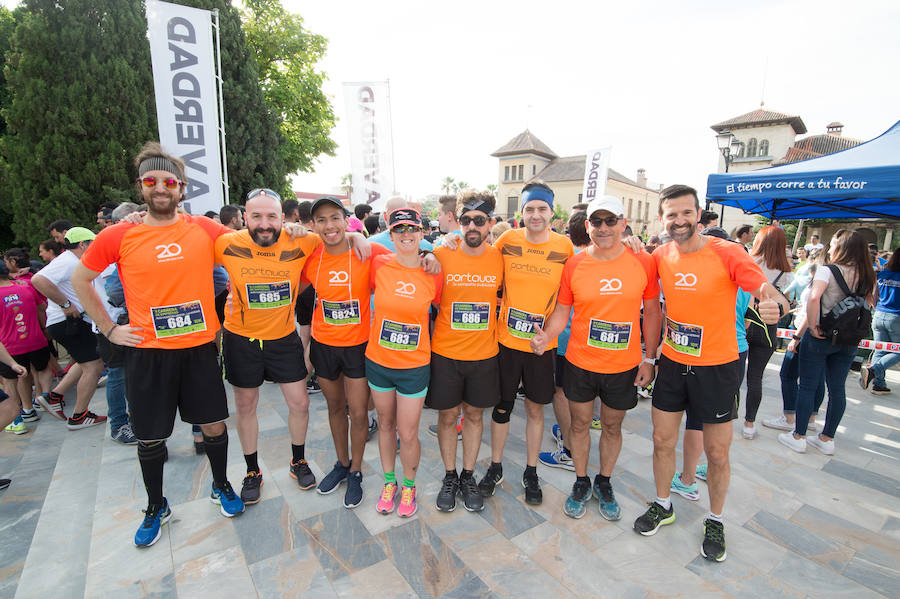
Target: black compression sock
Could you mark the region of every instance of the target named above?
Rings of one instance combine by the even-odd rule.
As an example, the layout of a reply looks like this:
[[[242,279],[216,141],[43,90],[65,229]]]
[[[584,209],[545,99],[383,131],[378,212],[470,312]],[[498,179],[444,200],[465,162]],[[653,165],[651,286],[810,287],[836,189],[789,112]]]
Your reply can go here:
[[[210,465],[212,473],[214,485],[219,489],[227,480],[227,459],[228,437],[227,431],[216,437],[210,437],[205,434],[203,435],[206,452]]]
[[[292,444],[291,447],[292,448],[293,462],[297,463],[301,460],[305,459],[305,444],[298,445]]]
[[[248,472],[259,472],[258,457],[258,452],[254,452],[251,454],[244,454],[244,458],[246,463]]]
[[[165,441],[150,445],[139,443],[137,451],[149,504],[154,505],[161,505],[163,501],[163,471],[166,454],[166,448]]]

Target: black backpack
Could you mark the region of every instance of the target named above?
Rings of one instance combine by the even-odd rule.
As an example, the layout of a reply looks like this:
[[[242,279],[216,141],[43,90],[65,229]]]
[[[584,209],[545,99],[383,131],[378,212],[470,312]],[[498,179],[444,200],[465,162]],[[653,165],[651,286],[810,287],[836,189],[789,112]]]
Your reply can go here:
[[[858,345],[860,341],[870,335],[872,322],[872,311],[864,294],[851,292],[839,268],[834,265],[826,265],[832,273],[835,280],[846,297],[840,301],[827,314],[823,315],[820,303],[820,327],[826,339],[831,341],[832,345]]]

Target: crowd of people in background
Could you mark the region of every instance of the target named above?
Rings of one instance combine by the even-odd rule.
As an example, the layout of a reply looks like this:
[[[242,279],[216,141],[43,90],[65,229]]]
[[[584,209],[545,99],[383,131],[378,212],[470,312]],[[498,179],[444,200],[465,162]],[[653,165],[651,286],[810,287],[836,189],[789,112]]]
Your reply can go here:
[[[345,484],[344,507],[356,507],[363,498],[361,463],[364,443],[376,435],[385,479],[376,510],[408,517],[416,512],[415,478],[420,456],[418,429],[423,406],[438,411],[437,423],[428,428],[437,437],[446,470],[436,508],[451,512],[460,496],[467,511],[479,511],[504,478],[502,460],[515,398],[525,399],[526,435],[525,501],[542,502],[536,463],[574,471],[576,479],[564,513],[580,519],[591,496],[598,498],[602,518],[621,518],[611,479],[622,443],[621,422],[640,399],[653,399],[657,497],[633,527],[645,536],[674,521],[670,491],[696,502],[700,496],[697,479],[709,481],[711,513],[704,523],[703,556],[725,560],[722,512],[727,486],[727,450],[741,385],[746,381],[742,438],[755,440],[766,367],[776,351],[784,350],[780,371],[783,414],[763,421],[791,451],[806,452],[808,444],[830,456],[846,404],[844,385],[857,350],[828,318],[853,298],[874,308],[874,340],[900,343],[900,251],[880,252],[855,231],[840,229],[824,245],[815,234],[794,253],[780,224],[723,230],[714,211],[700,210],[695,191],[682,185],[664,190],[660,206],[663,231],[642,240],[627,226],[621,201],[608,195],[574,207],[567,221],[553,220],[553,192],[538,182],[523,189],[520,218],[495,216],[493,195],[471,190],[439,197],[436,220],[424,217],[403,198],[389,198],[381,213],[357,204],[350,213],[336,197],[301,202],[265,188],[249,191],[242,205],[227,205],[201,219],[179,213],[184,169],[156,145],[138,157],[140,203],[103,203],[90,227],[54,220],[35,254],[21,246],[4,251],[0,274],[0,372],[3,384],[0,425],[17,436],[44,416],[64,421],[70,431],[108,424],[111,440],[137,448],[150,503],[134,544],[152,546],[171,513],[162,491],[162,473],[176,408],[191,426],[196,453],[208,455],[213,476],[211,497],[230,518],[259,500],[263,481],[257,454],[259,386],[267,380],[279,383],[289,409],[290,473],[301,489],[329,494]],[[304,458],[310,394],[324,393],[337,461],[320,482]],[[234,389],[237,431],[248,469],[239,495],[226,479],[223,373]],[[860,385],[876,394],[889,393],[885,372],[900,360],[900,352],[878,351],[861,368]],[[673,265],[688,264],[718,282],[704,291],[731,302],[702,315],[686,289],[699,277]],[[485,410],[491,408],[491,463],[480,482],[474,475]],[[587,474],[591,429],[600,430],[601,469],[592,484]],[[246,261],[283,268],[283,280],[261,282],[247,274]],[[555,450],[540,452],[544,406],[553,404]],[[165,262],[186,258],[192,271],[175,282],[160,282]],[[93,413],[89,405],[98,385],[106,385],[106,416]],[[684,467],[676,472],[674,451],[685,410]],[[132,250],[158,243],[153,265]],[[185,388],[214,398],[194,405],[185,398]],[[185,302],[176,285],[197,286],[196,298]],[[457,472],[456,440],[462,440],[462,472]],[[155,402],[160,393],[173,395],[162,410]],[[158,236],[184,226],[176,241]],[[156,333],[152,344],[138,333],[142,328]],[[138,383],[135,368],[154,374]],[[525,261],[528,252],[541,256],[539,264]],[[791,331],[785,348],[778,329]],[[816,419],[827,397],[825,422]],[[479,282],[458,288],[460,279]]]

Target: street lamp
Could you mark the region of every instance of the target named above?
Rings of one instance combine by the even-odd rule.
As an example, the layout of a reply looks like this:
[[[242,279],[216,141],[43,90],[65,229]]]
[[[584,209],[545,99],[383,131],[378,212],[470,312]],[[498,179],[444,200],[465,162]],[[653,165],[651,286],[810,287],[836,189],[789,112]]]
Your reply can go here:
[[[723,157],[725,166],[725,174],[729,171],[730,165],[739,154],[742,144],[730,131],[725,130],[716,135],[717,145]],[[724,205],[720,219],[720,227],[723,220],[724,214]],[[710,202],[708,199],[706,209],[709,209]]]

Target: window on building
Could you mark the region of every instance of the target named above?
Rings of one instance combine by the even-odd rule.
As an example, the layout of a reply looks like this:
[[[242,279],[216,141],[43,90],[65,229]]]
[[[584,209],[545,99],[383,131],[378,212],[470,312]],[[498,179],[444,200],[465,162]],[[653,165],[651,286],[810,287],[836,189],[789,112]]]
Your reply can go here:
[[[532,167],[532,175],[533,177],[536,173],[536,165],[533,164]]]
[[[643,219],[645,223],[649,223],[649,208],[650,202],[648,199],[645,203],[644,208],[644,212]]]
[[[740,149],[738,153],[737,158],[743,158],[745,155],[745,144],[741,141],[740,148]]]
[[[756,138],[752,138],[748,141],[747,148],[747,157],[755,157],[757,154],[757,142]]]
[[[518,168],[518,180],[521,181],[524,179],[524,165],[519,165]]]
[[[509,181],[510,179],[510,167],[506,165],[504,172],[504,181]]]
[[[769,144],[768,140],[761,140],[759,146],[759,156],[769,156]]]
[[[518,209],[518,196],[508,196],[507,207],[507,217],[513,217]]]
[[[627,219],[632,219],[633,199],[629,198],[628,201],[627,215]]]
[[[580,192],[578,195],[578,202],[576,203],[581,203],[582,201],[582,195]]]

